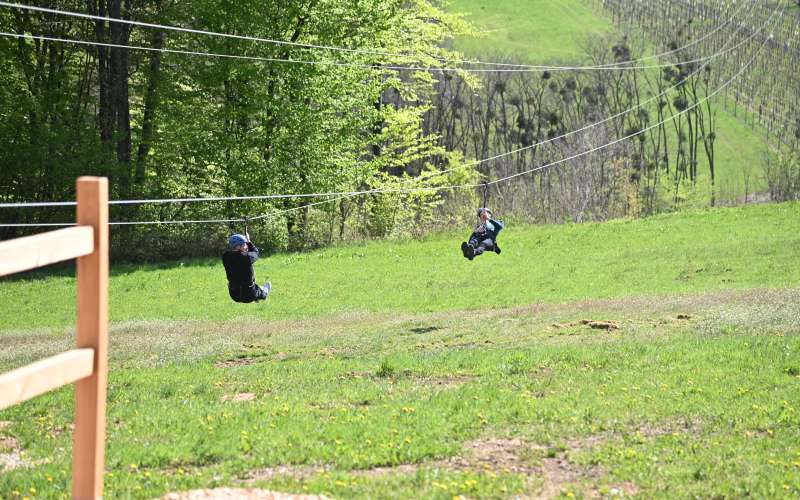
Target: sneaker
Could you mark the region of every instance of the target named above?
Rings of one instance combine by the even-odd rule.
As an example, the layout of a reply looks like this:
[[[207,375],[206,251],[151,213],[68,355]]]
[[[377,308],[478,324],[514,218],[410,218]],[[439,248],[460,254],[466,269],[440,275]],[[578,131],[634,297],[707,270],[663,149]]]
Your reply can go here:
[[[266,294],[268,296],[272,289],[271,282],[267,281],[264,285],[264,287],[263,287]]]
[[[469,256],[469,247],[468,243],[464,242],[462,242],[461,247],[462,253],[465,258],[468,258]]]
[[[494,252],[499,255],[501,252],[501,250],[499,246],[495,243],[494,248]]]
[[[473,260],[476,254],[475,249],[471,244],[467,244],[467,257],[469,260]]]

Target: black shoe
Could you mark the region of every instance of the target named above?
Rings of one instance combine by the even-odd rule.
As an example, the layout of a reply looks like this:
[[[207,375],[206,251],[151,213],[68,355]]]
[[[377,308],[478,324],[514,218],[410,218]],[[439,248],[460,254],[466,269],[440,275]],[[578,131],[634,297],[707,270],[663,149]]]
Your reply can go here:
[[[468,253],[469,246],[466,242],[462,242],[461,247],[462,253],[465,258],[468,258],[469,254],[469,251]]]
[[[494,246],[494,252],[499,255],[501,252],[501,251],[500,247],[496,244]]]
[[[475,249],[471,244],[467,244],[467,257],[470,261],[473,260],[476,254]]]

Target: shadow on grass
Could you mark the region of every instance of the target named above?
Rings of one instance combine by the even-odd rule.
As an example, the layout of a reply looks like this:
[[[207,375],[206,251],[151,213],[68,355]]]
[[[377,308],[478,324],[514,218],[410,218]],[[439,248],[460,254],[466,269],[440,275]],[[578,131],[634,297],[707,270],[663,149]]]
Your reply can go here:
[[[112,263],[110,267],[110,276],[122,276],[140,271],[165,270],[179,269],[185,267],[222,267],[221,259],[207,257],[205,258],[196,258],[179,261],[167,261],[158,263],[132,264],[125,263],[119,264]],[[55,278],[75,277],[76,265],[75,260],[51,265],[24,272],[18,273],[0,278],[0,283],[6,282],[34,281]]]
[[[414,334],[424,334],[436,331],[443,329],[442,327],[438,326],[427,326],[425,327],[417,327],[409,329],[409,333],[410,332]]]

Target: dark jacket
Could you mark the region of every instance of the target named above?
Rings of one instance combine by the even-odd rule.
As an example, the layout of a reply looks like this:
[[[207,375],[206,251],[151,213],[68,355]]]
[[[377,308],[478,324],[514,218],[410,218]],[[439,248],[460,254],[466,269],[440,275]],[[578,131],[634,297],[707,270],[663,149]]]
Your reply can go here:
[[[504,222],[492,219],[488,219],[485,224],[480,222],[473,233],[473,236],[477,236],[481,239],[490,239],[494,242],[504,226]]]
[[[223,253],[222,258],[227,277],[229,293],[233,300],[239,302],[251,302],[258,297],[258,286],[256,282],[253,268],[253,264],[260,256],[260,250],[250,242],[248,242],[248,252],[244,253],[228,250]]]

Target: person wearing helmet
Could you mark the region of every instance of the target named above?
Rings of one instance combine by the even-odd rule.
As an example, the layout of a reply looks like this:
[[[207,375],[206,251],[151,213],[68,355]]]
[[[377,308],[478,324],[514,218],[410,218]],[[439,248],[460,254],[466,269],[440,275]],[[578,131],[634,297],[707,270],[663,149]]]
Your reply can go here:
[[[245,235],[235,233],[228,238],[229,248],[222,254],[222,260],[226,272],[230,297],[236,302],[247,303],[265,300],[271,291],[271,282],[266,282],[263,288],[257,284],[252,264],[260,257],[260,251],[250,240],[249,235],[246,231]]]
[[[504,227],[503,222],[495,220],[490,209],[484,207],[478,209],[477,213],[478,217],[478,223],[471,236],[468,242],[462,242],[461,247],[463,255],[470,260],[488,250],[492,250],[499,255],[501,252],[496,240],[499,233]]]

